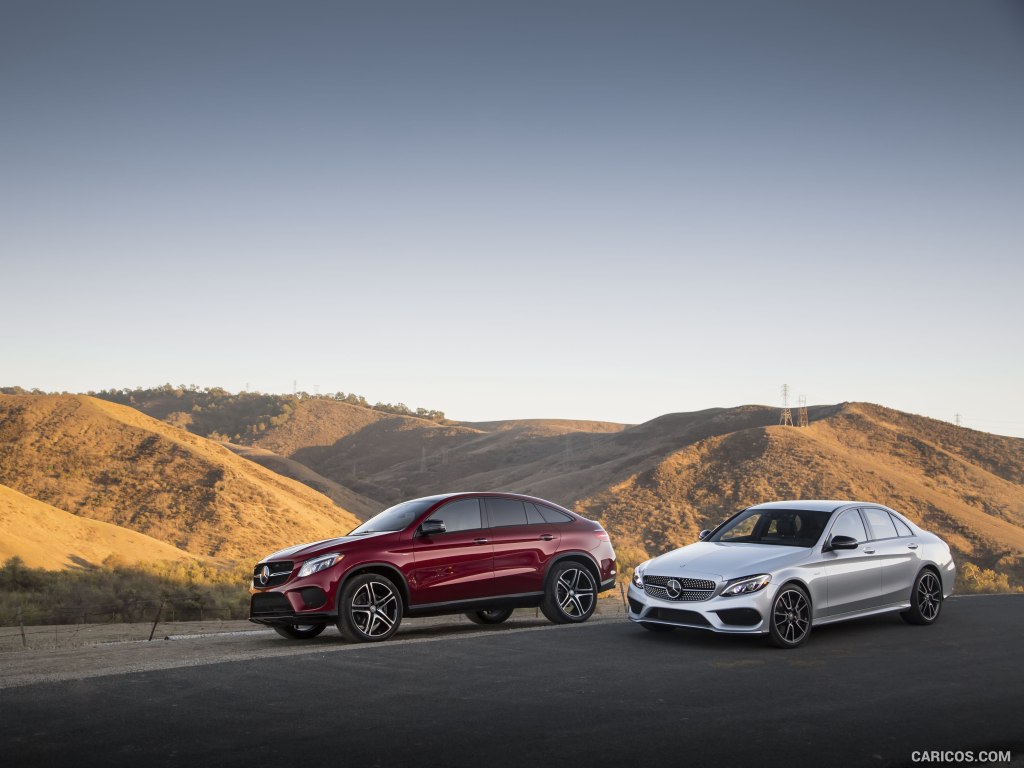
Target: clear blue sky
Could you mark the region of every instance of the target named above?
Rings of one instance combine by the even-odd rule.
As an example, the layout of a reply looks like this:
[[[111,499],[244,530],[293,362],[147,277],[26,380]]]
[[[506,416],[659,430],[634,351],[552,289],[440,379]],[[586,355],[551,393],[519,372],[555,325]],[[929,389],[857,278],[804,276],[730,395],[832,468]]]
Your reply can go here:
[[[669,412],[751,403],[777,404],[782,382],[814,403],[866,400],[1006,434],[1024,435],[1024,6],[1016,2],[601,2],[114,2],[4,2],[0,3],[0,384],[73,391],[172,382],[232,389],[354,391],[371,399],[437,408],[458,419],[562,417],[638,422]]]

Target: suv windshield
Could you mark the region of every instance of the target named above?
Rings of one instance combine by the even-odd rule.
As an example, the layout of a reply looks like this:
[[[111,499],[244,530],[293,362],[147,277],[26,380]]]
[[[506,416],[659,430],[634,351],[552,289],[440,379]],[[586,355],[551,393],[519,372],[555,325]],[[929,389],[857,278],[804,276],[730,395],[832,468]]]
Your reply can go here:
[[[414,521],[416,517],[437,501],[436,497],[407,501],[384,510],[359,526],[349,533],[350,536],[381,532],[390,532],[403,530]]]
[[[731,543],[748,543],[803,547],[810,548],[818,541],[832,513],[820,511],[774,509],[748,509],[726,523],[704,541]]]

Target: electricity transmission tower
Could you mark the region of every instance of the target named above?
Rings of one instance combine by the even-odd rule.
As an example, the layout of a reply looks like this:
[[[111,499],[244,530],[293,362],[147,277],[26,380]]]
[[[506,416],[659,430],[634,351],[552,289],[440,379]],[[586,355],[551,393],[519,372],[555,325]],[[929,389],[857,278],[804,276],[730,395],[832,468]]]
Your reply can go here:
[[[798,409],[797,426],[802,427],[807,427],[808,423],[807,400],[805,395],[800,395],[798,401]]]
[[[789,385],[785,383],[782,387],[782,399],[783,405],[779,424],[785,426],[793,426],[792,414],[789,405]]]

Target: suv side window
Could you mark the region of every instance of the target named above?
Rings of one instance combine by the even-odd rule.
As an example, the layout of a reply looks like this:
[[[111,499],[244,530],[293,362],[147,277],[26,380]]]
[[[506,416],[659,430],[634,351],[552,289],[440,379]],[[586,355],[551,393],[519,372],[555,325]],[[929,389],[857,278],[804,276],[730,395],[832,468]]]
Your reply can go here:
[[[439,520],[445,523],[446,533],[482,528],[481,513],[479,498],[457,500],[444,505],[429,516],[429,520]]]
[[[898,534],[890,516],[886,511],[876,508],[864,508],[863,511],[868,522],[869,527],[872,533],[872,538],[876,540],[882,539],[895,538]]]
[[[567,523],[572,522],[573,519],[567,515],[550,507],[540,504],[535,505],[547,523]]]
[[[833,537],[839,535],[852,537],[859,543],[864,543],[867,539],[865,528],[859,513],[857,509],[849,509],[842,513],[833,526],[830,535]]]
[[[519,526],[527,524],[527,516],[523,501],[515,499],[490,498],[486,499],[489,523],[492,528],[508,526]]]
[[[527,515],[527,521],[529,525],[545,524],[546,522],[535,504],[527,502],[524,503]]]

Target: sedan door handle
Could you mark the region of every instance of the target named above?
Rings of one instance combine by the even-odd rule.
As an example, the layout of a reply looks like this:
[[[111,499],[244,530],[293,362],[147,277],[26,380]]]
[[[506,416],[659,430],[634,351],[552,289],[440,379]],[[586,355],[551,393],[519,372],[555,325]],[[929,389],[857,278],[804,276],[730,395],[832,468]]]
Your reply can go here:
[[[538,537],[542,540],[546,541],[550,541],[554,539],[553,535],[549,534],[543,534]]]
[[[914,550],[918,548],[918,544],[914,543],[912,543],[907,545],[909,549],[910,549]]]
[[[488,539],[484,538],[478,538],[474,539],[474,544],[484,544],[488,543]]]
[[[874,554],[876,550],[872,548],[865,548],[863,551],[867,554]]]

